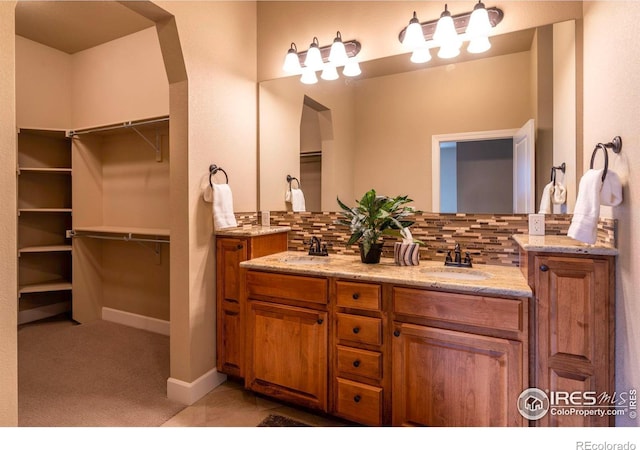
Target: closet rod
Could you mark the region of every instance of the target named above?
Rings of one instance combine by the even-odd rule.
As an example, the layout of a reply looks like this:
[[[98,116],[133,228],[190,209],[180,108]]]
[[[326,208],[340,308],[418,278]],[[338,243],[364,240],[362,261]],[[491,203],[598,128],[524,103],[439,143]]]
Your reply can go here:
[[[169,117],[161,117],[163,118],[152,119],[144,121],[139,121],[135,122],[131,121],[125,122],[121,124],[95,128],[91,128],[80,130],[69,130],[65,133],[67,137],[72,137],[76,135],[107,131],[125,128],[128,128],[157,123],[169,121]]]
[[[113,240],[131,242],[142,242],[165,243],[170,243],[170,239],[161,239],[141,238],[133,237],[131,233],[127,235],[123,236],[109,236],[103,235],[81,234],[76,233],[78,232],[73,232],[70,236],[75,238],[82,237],[92,238],[94,239]]]

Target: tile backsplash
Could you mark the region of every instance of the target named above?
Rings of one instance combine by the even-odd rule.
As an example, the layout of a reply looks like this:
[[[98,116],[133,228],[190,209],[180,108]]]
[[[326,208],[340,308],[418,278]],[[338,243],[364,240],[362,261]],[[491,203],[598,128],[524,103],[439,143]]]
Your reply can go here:
[[[528,214],[497,215],[487,214],[454,214],[422,213],[414,216],[415,223],[410,229],[414,238],[420,240],[424,243],[420,250],[420,260],[428,260],[443,261],[448,250],[452,250],[455,244],[459,243],[462,250],[470,253],[475,264],[518,265],[519,261],[518,247],[511,236],[515,234],[528,234]],[[350,235],[348,228],[335,223],[340,216],[340,212],[301,212],[271,211],[271,226],[287,226],[291,228],[289,235],[289,250],[298,251],[306,251],[311,237],[315,235],[320,237],[327,246],[330,253],[349,254],[358,254],[358,246],[345,247]],[[568,214],[555,214],[546,216],[545,231],[547,235],[566,235],[572,216]],[[613,219],[601,218],[598,225],[598,243],[615,247],[617,222]],[[258,213],[235,213],[239,226],[258,224]],[[394,244],[398,239],[385,236],[384,243],[383,256],[392,257]]]

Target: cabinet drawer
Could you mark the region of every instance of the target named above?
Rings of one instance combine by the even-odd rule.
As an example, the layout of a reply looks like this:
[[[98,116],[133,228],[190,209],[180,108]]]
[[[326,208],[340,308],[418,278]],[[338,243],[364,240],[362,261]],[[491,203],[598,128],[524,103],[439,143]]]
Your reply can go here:
[[[338,415],[362,424],[374,426],[380,426],[382,422],[382,397],[383,389],[381,388],[340,378],[337,378],[337,394],[336,411]]]
[[[382,378],[382,353],[343,346],[337,345],[337,363],[338,373],[342,375],[354,375],[379,380]]]
[[[380,299],[381,285],[371,284],[340,281],[336,281],[337,301],[337,305],[342,307],[353,308],[357,308],[371,310],[380,310],[381,304]]]
[[[271,273],[254,271],[248,271],[246,277],[247,293],[249,297],[258,298],[263,297],[276,298],[324,304],[328,302],[328,279],[292,275]]]
[[[397,287],[393,291],[393,305],[394,313],[466,325],[470,325],[510,332],[524,332],[523,307],[523,301],[518,300],[439,292]]]
[[[338,324],[337,329],[338,339],[374,345],[382,345],[382,324],[381,319],[342,313],[338,313],[337,318]]]

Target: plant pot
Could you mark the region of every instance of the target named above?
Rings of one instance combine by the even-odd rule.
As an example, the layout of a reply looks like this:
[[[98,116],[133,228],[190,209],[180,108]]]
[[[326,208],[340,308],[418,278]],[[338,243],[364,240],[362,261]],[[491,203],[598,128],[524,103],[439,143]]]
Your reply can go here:
[[[361,242],[359,245],[360,250],[361,262],[368,264],[376,264],[380,262],[381,254],[382,254],[383,244],[381,243],[372,244],[367,255],[364,254],[363,244]]]

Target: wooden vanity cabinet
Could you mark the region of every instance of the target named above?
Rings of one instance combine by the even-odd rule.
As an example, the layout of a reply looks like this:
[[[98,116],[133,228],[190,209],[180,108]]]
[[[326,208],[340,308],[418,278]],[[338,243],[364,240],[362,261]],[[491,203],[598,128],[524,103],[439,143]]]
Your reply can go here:
[[[383,306],[383,286],[379,284],[336,280],[335,285],[335,310],[334,343],[331,347],[335,352],[334,360],[333,395],[334,404],[332,410],[334,414],[352,421],[373,426],[380,426],[390,421],[391,394],[390,389],[390,369],[384,366],[388,360],[387,339],[384,335],[387,319]]]
[[[243,274],[245,279],[247,306],[247,362],[245,385],[247,389],[309,408],[328,412],[327,380],[328,366],[328,279],[245,270]]]
[[[535,322],[534,329],[537,345],[532,366],[532,385],[547,392],[594,392],[598,395],[605,393],[611,395],[615,392],[614,369],[614,338],[615,334],[614,319],[615,286],[614,256],[589,256],[527,252],[521,253],[521,261],[526,261],[523,267],[535,295]],[[533,424],[540,426],[566,426],[579,427],[614,426],[614,416],[568,415],[555,415],[549,413]]]
[[[270,234],[251,236],[216,236],[216,278],[217,282],[216,293],[216,322],[217,326],[216,337],[216,362],[217,370],[228,375],[239,377],[244,377],[244,364],[245,358],[244,343],[245,331],[245,308],[240,296],[240,262],[250,259],[287,250],[287,232],[281,232]]]
[[[527,363],[528,356],[527,345],[528,298],[500,298],[440,292],[395,286],[393,290],[392,374],[393,404],[393,426],[525,426],[525,421],[516,408],[518,396],[528,385]]]

